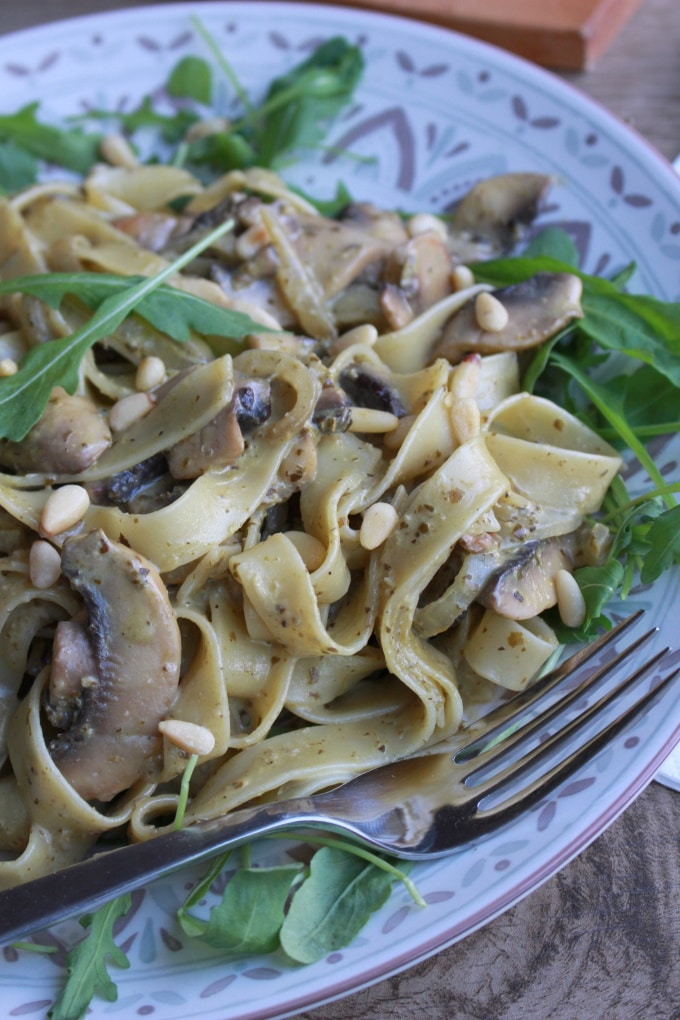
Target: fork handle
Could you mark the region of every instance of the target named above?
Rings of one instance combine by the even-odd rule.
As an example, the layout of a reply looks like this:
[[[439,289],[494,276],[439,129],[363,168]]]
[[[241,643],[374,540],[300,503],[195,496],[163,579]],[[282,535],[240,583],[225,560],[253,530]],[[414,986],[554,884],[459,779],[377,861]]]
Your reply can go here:
[[[319,815],[311,798],[294,802],[273,803],[235,812],[220,818],[164,833],[147,841],[102,852],[54,873],[37,878],[0,892],[0,945],[16,941],[68,918],[88,913],[120,894],[130,891],[190,864],[198,862],[266,834],[323,823],[326,829],[330,828],[328,817]],[[337,828],[346,828],[341,821]]]

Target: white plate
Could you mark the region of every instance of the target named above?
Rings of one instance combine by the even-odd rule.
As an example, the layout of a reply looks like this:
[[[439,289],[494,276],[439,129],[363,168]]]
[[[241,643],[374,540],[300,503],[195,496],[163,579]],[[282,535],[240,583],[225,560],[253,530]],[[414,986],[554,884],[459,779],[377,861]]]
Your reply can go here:
[[[289,4],[211,2],[158,6],[85,17],[0,38],[0,103],[4,113],[39,98],[44,116],[76,113],[85,104],[131,107],[140,96],[159,87],[173,63],[188,52],[205,52],[192,27],[189,14],[197,14],[222,47],[247,89],[255,91],[304,56],[319,40],[340,32],[364,48],[368,68],[356,101],[335,127],[327,155],[292,170],[288,177],[318,196],[330,195],[341,177],[355,196],[410,210],[442,209],[482,176],[520,169],[552,173],[561,181],[541,222],[565,225],[577,240],[587,272],[611,272],[634,258],[639,266],[632,287],[673,301],[680,298],[680,188],[673,170],[637,136],[583,96],[541,70],[484,44],[430,26],[345,9]],[[119,933],[133,966],[117,973],[118,1002],[92,1004],[91,1019],[123,1015],[252,1020],[294,1013],[347,993],[405,967],[473,931],[538,886],[594,839],[647,784],[679,735],[680,689],[677,684],[662,706],[547,801],[505,831],[447,859],[415,869],[415,879],[429,906],[424,910],[413,907],[405,891],[398,890],[351,946],[304,970],[287,966],[278,956],[230,961],[184,938],[172,918],[188,876],[159,883],[135,899],[134,912]],[[5,950],[0,973],[0,995],[5,1015],[44,1015],[57,987],[62,952],[51,958]],[[630,607],[647,606],[650,619],[674,641],[678,575],[630,599]],[[678,442],[660,452],[660,467],[677,472]],[[61,950],[72,929],[68,924],[45,937]],[[349,148],[353,157],[333,154]]]

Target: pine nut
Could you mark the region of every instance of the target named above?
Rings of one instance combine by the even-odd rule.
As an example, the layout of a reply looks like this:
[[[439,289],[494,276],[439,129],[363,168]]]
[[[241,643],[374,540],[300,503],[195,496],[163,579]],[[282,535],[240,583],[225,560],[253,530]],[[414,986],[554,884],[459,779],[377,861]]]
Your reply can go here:
[[[301,557],[307,569],[312,572],[318,569],[324,561],[326,557],[326,546],[314,536],[302,531],[287,531],[286,536],[294,545]]]
[[[39,539],[33,542],[29,552],[29,576],[31,584],[37,589],[46,589],[52,587],[57,581],[61,575],[61,557],[57,549],[47,541]]]
[[[482,291],[475,299],[475,315],[479,328],[487,332],[500,332],[506,327],[509,318],[507,310],[498,298],[486,291]]]
[[[349,431],[363,433],[388,433],[394,431],[399,424],[399,418],[390,412],[360,407],[352,407]]]
[[[435,232],[441,240],[446,240],[448,235],[447,229],[445,223],[438,217],[429,213],[416,213],[408,220],[407,227],[407,231],[412,238],[429,232]]]
[[[358,344],[366,346],[373,346],[378,338],[378,329],[372,324],[361,324],[350,329],[335,339],[330,345],[329,351],[332,356],[337,355],[351,346]]]
[[[406,415],[400,419],[397,427],[392,431],[386,434],[383,444],[386,449],[394,452],[400,448],[416,419],[416,415]]]
[[[252,258],[266,245],[270,243],[270,238],[265,226],[261,224],[254,224],[240,234],[235,243],[235,250],[237,255],[245,261]]]
[[[390,536],[397,526],[399,518],[396,510],[392,504],[380,501],[367,508],[364,514],[359,533],[359,543],[365,550],[372,550],[377,548]]]
[[[158,385],[164,380],[166,372],[166,366],[162,359],[156,356],[149,356],[142,359],[137,367],[135,382],[136,389],[139,391],[148,391]]]
[[[138,392],[120,398],[111,408],[109,412],[109,422],[111,429],[115,432],[120,432],[129,427],[136,421],[143,417],[151,410],[155,403],[152,397],[146,392]]]
[[[67,484],[52,491],[48,497],[41,515],[39,528],[42,535],[52,537],[70,529],[82,519],[90,505],[89,493],[81,486],[76,484]]]
[[[582,591],[572,573],[564,569],[560,569],[557,573],[555,579],[555,586],[557,598],[557,606],[560,617],[565,626],[575,628],[582,625],[586,616],[586,604]]]
[[[184,720],[169,719],[160,721],[158,725],[159,730],[170,742],[183,751],[191,755],[205,756],[211,753],[215,745],[215,736],[207,727]]]
[[[455,402],[451,410],[451,423],[457,442],[461,444],[479,435],[481,430],[481,415],[477,401],[469,397]]]
[[[211,117],[192,124],[186,132],[185,137],[187,141],[193,141],[213,135],[228,132],[230,127],[230,123],[225,117]]]
[[[102,137],[99,147],[102,157],[112,166],[128,168],[133,168],[139,166],[137,157],[128,141],[121,134],[110,134]]]
[[[2,358],[0,361],[0,377],[8,377],[14,375],[18,370],[18,364],[13,358]]]
[[[460,265],[455,267],[451,273],[451,282],[455,292],[462,291],[474,286],[475,281],[473,272],[467,265]]]

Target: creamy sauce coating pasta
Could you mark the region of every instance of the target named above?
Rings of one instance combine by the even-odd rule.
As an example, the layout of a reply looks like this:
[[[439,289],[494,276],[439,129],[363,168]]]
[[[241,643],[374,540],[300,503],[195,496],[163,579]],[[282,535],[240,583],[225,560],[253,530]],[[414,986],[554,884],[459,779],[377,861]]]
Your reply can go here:
[[[499,689],[518,690],[530,682],[558,642],[539,614],[556,603],[555,572],[599,559],[607,534],[590,520],[621,464],[617,453],[577,419],[548,401],[518,391],[520,351],[579,313],[574,279],[539,283],[570,292],[547,326],[511,321],[512,337],[499,346],[491,333],[464,340],[452,325],[486,287],[455,292],[453,271],[475,238],[367,205],[354,205],[337,221],[328,221],[268,171],[232,172],[208,188],[175,167],[95,168],[80,188],[52,183],[0,201],[0,279],[58,271],[153,275],[222,217],[233,216],[236,228],[170,282],[178,289],[251,316],[253,330],[240,342],[195,335],[180,345],[134,315],[83,359],[75,402],[55,392],[43,419],[21,443],[0,442],[0,764],[0,888],[19,883],[77,860],[106,832],[126,827],[131,840],[148,839],[169,824],[188,753],[158,730],[163,719],[198,724],[212,739],[193,776],[186,823],[259,801],[325,789],[373,767],[425,749],[451,735]],[[32,345],[68,335],[91,313],[70,297],[57,310],[15,293],[0,304],[0,349],[17,362]],[[77,519],[51,525],[56,493],[86,493]]]

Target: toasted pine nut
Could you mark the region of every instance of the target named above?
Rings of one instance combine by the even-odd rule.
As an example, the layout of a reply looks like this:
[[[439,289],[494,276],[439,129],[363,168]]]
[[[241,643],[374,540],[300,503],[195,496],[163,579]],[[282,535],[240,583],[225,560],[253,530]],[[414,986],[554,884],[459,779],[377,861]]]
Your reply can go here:
[[[90,505],[89,493],[82,486],[75,484],[67,484],[52,491],[48,497],[42,512],[40,520],[40,533],[45,536],[51,537],[68,530],[82,519]]]
[[[57,549],[47,541],[40,539],[33,542],[29,552],[29,576],[31,584],[37,589],[46,589],[52,587],[57,581],[61,574],[61,558]]]
[[[400,448],[416,419],[416,415],[407,415],[401,418],[397,427],[392,431],[386,434],[383,443],[384,447],[389,450],[394,451]]]
[[[457,442],[461,444],[479,435],[481,428],[481,416],[477,402],[471,397],[454,402],[451,411],[451,423]]]
[[[110,164],[117,167],[133,168],[138,166],[138,159],[128,141],[121,134],[110,134],[102,137],[99,147],[102,157]]]
[[[555,586],[557,598],[557,606],[561,620],[568,627],[580,627],[584,621],[586,614],[586,604],[582,591],[572,573],[564,569],[560,569],[557,573],[555,579]]]
[[[457,365],[451,374],[449,388],[451,394],[455,401],[473,398],[477,388],[480,370],[481,358],[478,355],[466,358]]]
[[[166,372],[166,366],[162,359],[156,356],[149,356],[143,358],[137,367],[135,379],[135,386],[138,391],[146,391],[152,389],[164,380]]]
[[[2,358],[0,361],[0,377],[8,377],[14,375],[18,370],[18,363],[11,358]]]
[[[383,543],[392,533],[397,526],[399,518],[397,511],[391,503],[379,501],[367,508],[364,514],[359,533],[359,542],[364,549],[373,550]]]
[[[329,351],[332,356],[337,355],[351,346],[358,344],[369,346],[373,346],[378,338],[378,329],[372,324],[360,324],[350,329],[335,339],[330,345]]]
[[[431,231],[435,233],[443,240],[447,240],[447,229],[445,223],[438,217],[429,213],[417,213],[409,218],[407,225],[407,231],[411,237],[415,237]]]
[[[453,288],[456,292],[468,289],[473,286],[475,282],[472,270],[467,265],[457,265],[451,273],[451,281]]]
[[[158,727],[160,732],[177,747],[189,754],[203,756],[210,754],[215,747],[215,736],[207,727],[184,720],[172,719],[159,721]]]
[[[507,310],[500,300],[488,291],[482,291],[475,299],[475,317],[480,328],[487,332],[499,332],[505,328],[509,318]]]
[[[247,228],[236,240],[235,247],[236,253],[241,259],[246,260],[253,258],[262,248],[270,242],[270,237],[264,225],[260,224],[255,224]]]
[[[326,546],[314,536],[302,531],[288,531],[286,534],[287,538],[291,541],[299,553],[307,569],[312,572],[318,569],[324,561],[326,557]]]
[[[394,431],[399,424],[399,418],[390,412],[360,407],[351,407],[351,422],[348,431],[363,433],[386,433]]]
[[[120,398],[111,408],[109,412],[109,422],[111,429],[115,432],[122,431],[144,416],[151,410],[155,403],[152,397],[147,392],[138,392]]]
[[[215,134],[223,133],[229,131],[230,123],[225,117],[217,117],[206,118],[191,125],[185,135],[186,141],[194,141]]]

